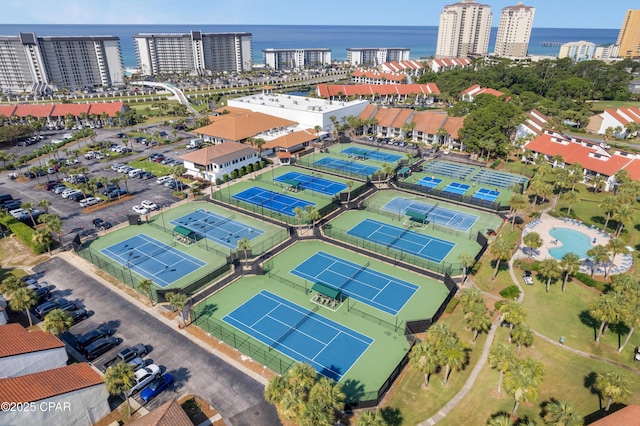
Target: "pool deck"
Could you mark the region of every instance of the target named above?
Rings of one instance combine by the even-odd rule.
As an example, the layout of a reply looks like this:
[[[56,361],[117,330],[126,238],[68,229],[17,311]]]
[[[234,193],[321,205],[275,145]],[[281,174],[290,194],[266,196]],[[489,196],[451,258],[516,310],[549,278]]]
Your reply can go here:
[[[596,244],[591,243],[592,248],[596,245],[606,245],[612,236],[609,234],[604,234],[597,228],[593,228],[571,219],[564,219],[556,218],[545,213],[542,213],[541,217],[527,224],[524,229],[523,236],[530,232],[536,232],[542,237],[543,245],[539,249],[535,250],[531,258],[537,260],[541,260],[549,258],[553,258],[547,249],[563,246],[561,242],[555,243],[556,239],[550,235],[550,231],[555,228],[566,228],[578,231],[588,236],[590,241],[596,240]],[[615,262],[611,270],[611,274],[616,274],[626,272],[631,268],[633,260],[633,255],[619,254],[615,257]],[[593,262],[589,259],[584,259],[581,268],[581,272],[590,273],[595,266]],[[519,247],[516,256],[522,258],[529,258],[529,249],[522,242]],[[604,275],[605,271],[601,265],[595,271],[595,275]],[[608,271],[609,264],[605,265]]]

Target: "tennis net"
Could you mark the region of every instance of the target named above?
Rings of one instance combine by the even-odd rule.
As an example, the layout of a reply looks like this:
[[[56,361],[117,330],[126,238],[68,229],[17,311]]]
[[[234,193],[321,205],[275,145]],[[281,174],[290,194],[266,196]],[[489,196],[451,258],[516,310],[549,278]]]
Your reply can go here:
[[[355,278],[359,275],[370,266],[370,262],[367,262],[366,264],[356,270],[356,272],[348,278],[340,285],[336,288],[340,289],[344,288],[346,285],[355,280]]]
[[[316,312],[320,309],[320,305],[316,305],[313,309],[303,316],[295,325],[290,328],[281,336],[277,339],[269,346],[268,350],[271,351],[280,344],[290,335],[296,330],[297,330],[299,326],[309,318]]]

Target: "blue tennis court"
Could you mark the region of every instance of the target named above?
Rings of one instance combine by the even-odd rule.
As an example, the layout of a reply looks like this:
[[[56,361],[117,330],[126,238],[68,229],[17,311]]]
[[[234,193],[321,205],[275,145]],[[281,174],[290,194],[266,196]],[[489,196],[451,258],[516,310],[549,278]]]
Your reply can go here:
[[[377,172],[380,168],[372,166],[357,163],[354,161],[345,161],[337,158],[329,157],[325,157],[321,159],[314,162],[313,164],[319,166],[350,173],[365,176],[370,176]]]
[[[476,182],[490,186],[505,188],[510,188],[514,185],[526,185],[529,179],[523,176],[522,176],[504,172],[487,169],[481,169],[469,179],[472,182]]]
[[[309,363],[321,374],[336,381],[341,379],[372,343],[373,339],[348,328],[265,290],[262,291],[222,318],[224,321],[278,351],[298,361]]]
[[[320,282],[340,290],[343,294],[395,316],[418,289],[418,286],[392,277],[368,268],[369,263],[363,266],[343,260],[335,256],[322,252],[318,252],[290,272],[312,282]]]
[[[342,153],[348,155],[352,156],[363,157],[367,159],[371,159],[380,161],[385,162],[395,162],[401,159],[403,156],[395,154],[379,151],[381,150],[374,150],[362,148],[350,147],[343,150]]]
[[[101,250],[101,253],[142,276],[151,280],[160,287],[166,287],[207,264],[155,239],[144,234],[139,234],[128,239]]]
[[[467,166],[460,164],[446,161],[434,160],[423,166],[423,171],[429,174],[435,174],[464,180],[470,175],[478,169],[473,166]]]
[[[334,195],[342,191],[347,188],[346,184],[337,182],[319,177],[295,172],[289,172],[274,179],[274,181],[284,183],[290,184],[295,182],[303,189],[317,192],[329,195]]]
[[[235,194],[231,197],[233,198],[280,213],[290,216],[295,216],[293,210],[297,207],[303,207],[310,205],[315,206],[315,203],[303,200],[293,197],[277,193],[269,190],[254,186],[244,191]]]
[[[359,238],[363,238],[386,247],[407,253],[435,262],[440,263],[449,253],[455,247],[454,243],[414,232],[408,229],[401,228],[370,219],[365,219],[346,233]]]
[[[475,198],[492,202],[496,200],[500,194],[500,192],[483,188],[481,188],[472,196]]]
[[[264,231],[254,228],[233,220],[233,216],[229,217],[225,217],[208,211],[204,209],[200,209],[169,222],[175,226],[181,226],[195,232],[199,238],[205,238],[214,243],[220,244],[230,249],[236,249],[238,246],[238,240],[245,238],[250,240],[262,235]]]
[[[460,195],[464,194],[470,187],[470,185],[460,183],[456,182],[451,182],[447,187],[443,189],[443,191],[452,193]]]
[[[438,204],[430,204],[425,202],[408,199],[400,197],[396,197],[381,208],[384,210],[400,214],[407,214],[408,210],[426,215],[426,223],[431,222],[451,228],[463,231],[468,231],[474,224],[478,220],[478,216],[460,212],[450,209],[438,206]]]
[[[434,178],[436,177],[431,177],[427,176],[417,182],[417,185],[428,187],[433,189],[434,188],[438,186],[442,181],[442,179]]]

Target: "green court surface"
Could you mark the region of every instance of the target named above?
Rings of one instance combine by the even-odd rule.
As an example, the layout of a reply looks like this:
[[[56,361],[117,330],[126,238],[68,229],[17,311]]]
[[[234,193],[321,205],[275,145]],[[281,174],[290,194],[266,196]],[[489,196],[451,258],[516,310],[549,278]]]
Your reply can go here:
[[[305,287],[310,290],[313,284],[291,273],[293,269],[320,251],[363,266],[369,263],[368,269],[417,285],[418,289],[398,313],[397,317],[363,303],[348,299],[336,311],[322,305],[316,313],[373,339],[373,343],[351,367],[341,381],[349,400],[375,399],[379,389],[409,350],[409,345],[404,335],[404,325],[407,320],[427,319],[433,316],[447,297],[448,291],[444,284],[394,266],[372,261],[367,257],[318,241],[299,242],[276,256],[265,265],[266,275],[245,277],[224,288],[195,307],[196,324],[220,338],[214,331],[221,319],[261,291],[266,290],[311,311],[316,305],[311,300],[315,292],[306,292]],[[269,351],[266,345],[236,329],[235,342],[228,343],[246,353],[237,340],[249,339],[255,347],[262,347],[268,356],[278,356],[284,360],[283,364],[288,366],[293,361],[276,350]],[[250,356],[260,362],[260,357],[255,350]],[[228,334],[226,340],[231,340]]]
[[[122,265],[100,252],[104,249],[129,239],[139,234],[143,234],[188,255],[205,262],[205,266],[189,273],[169,285],[161,288],[163,290],[182,289],[227,264],[227,257],[232,255],[232,250],[209,240],[201,239],[196,244],[188,245],[173,242],[172,230],[176,227],[169,222],[197,210],[203,209],[263,231],[259,236],[251,240],[252,253],[256,255],[270,249],[288,237],[287,233],[282,229],[261,221],[244,216],[205,202],[189,202],[173,208],[165,210],[151,218],[148,224],[145,220],[139,225],[132,225],[100,235],[97,239],[84,243],[81,255],[108,272],[131,286],[135,286],[140,281],[146,278],[129,269],[126,265]]]
[[[401,160],[407,160],[406,155],[402,152],[395,151],[391,150],[381,149],[378,147],[352,143],[338,143],[328,147],[329,154],[335,157],[345,159],[349,159],[349,154],[342,151],[353,151],[362,150],[367,152],[371,151],[375,154],[370,154],[368,158],[363,162],[366,164],[370,164],[374,166],[381,166],[386,162],[393,166],[397,166]],[[384,158],[385,153],[391,158],[395,157],[399,157],[399,159],[395,161],[383,161],[374,157],[380,157]]]

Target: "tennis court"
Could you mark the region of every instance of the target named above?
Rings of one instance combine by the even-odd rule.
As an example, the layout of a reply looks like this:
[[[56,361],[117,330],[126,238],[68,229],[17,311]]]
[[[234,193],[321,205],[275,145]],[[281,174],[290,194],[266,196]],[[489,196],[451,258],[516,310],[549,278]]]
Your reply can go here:
[[[449,253],[455,247],[454,243],[425,235],[407,229],[394,226],[370,219],[365,219],[346,233],[359,238],[365,239],[389,248],[415,255],[433,262],[440,263]]]
[[[381,208],[384,210],[404,214],[408,212],[416,212],[425,215],[425,222],[432,222],[440,225],[459,230],[467,231],[475,224],[479,217],[478,216],[459,212],[448,208],[440,207],[436,204],[432,204],[400,197],[396,197]]]
[[[423,171],[430,174],[436,174],[465,180],[470,175],[478,169],[473,166],[467,166],[456,163],[438,160],[435,160],[428,163],[423,167]]]
[[[314,162],[313,164],[319,166],[364,176],[368,176],[372,175],[378,171],[380,168],[372,166],[357,163],[354,161],[345,161],[341,159],[330,157],[325,157],[321,159]]]
[[[233,220],[233,216],[229,217],[225,217],[208,211],[204,209],[199,209],[171,221],[169,222],[175,226],[181,226],[195,232],[199,238],[205,238],[215,243],[220,244],[230,249],[236,249],[238,246],[238,240],[245,238],[250,240],[262,235],[264,231],[254,228]]]
[[[207,264],[155,239],[144,234],[139,234],[101,250],[101,253],[142,276],[151,280],[160,287],[166,287]]]
[[[321,251],[316,253],[290,272],[309,281],[323,283],[339,290],[346,295],[395,316],[413,295],[418,290],[418,286],[392,277],[368,268],[369,264],[361,265],[347,261]]]
[[[442,190],[444,191],[460,195],[463,195],[470,187],[470,185],[460,183],[456,182],[451,182],[447,187]]]
[[[286,195],[281,194],[255,186],[241,192],[232,195],[232,198],[265,208],[270,210],[290,216],[295,216],[293,210],[297,207],[303,207],[310,205],[315,206],[315,203]]]
[[[498,197],[500,194],[500,192],[483,188],[480,188],[473,196],[473,197],[491,202],[495,201]]]
[[[514,174],[485,169],[481,169],[469,179],[472,182],[477,182],[483,184],[504,188],[510,188],[514,185],[526,185],[528,178]]]
[[[329,195],[334,195],[342,191],[347,188],[346,184],[341,183],[319,177],[296,172],[289,172],[285,174],[277,177],[273,180],[280,183],[291,184],[295,183],[300,186],[302,189],[309,190]]]
[[[433,177],[426,176],[416,183],[418,185],[428,187],[433,189],[434,188],[438,186],[442,181],[442,179],[440,179]]]
[[[321,374],[334,380],[339,381],[368,348],[373,343],[373,339],[328,319],[323,316],[291,302],[268,291],[263,290],[221,319],[227,323],[262,342],[270,347],[298,361],[309,363]]]
[[[392,163],[399,160],[403,157],[400,155],[384,152],[377,150],[366,149],[364,148],[349,147],[342,151],[343,154],[353,156],[376,160],[384,162],[388,162]]]

